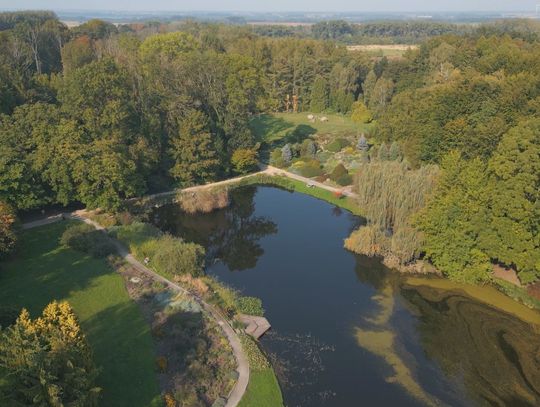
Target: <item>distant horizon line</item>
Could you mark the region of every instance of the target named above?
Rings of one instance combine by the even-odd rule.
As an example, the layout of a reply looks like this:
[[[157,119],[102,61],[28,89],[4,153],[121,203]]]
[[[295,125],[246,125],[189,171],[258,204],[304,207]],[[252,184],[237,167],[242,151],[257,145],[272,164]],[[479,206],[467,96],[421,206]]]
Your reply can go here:
[[[293,13],[316,14],[362,13],[385,13],[389,14],[396,13],[433,13],[437,14],[444,13],[507,13],[511,12],[530,13],[537,13],[533,7],[531,10],[518,9],[468,10],[431,10],[427,9],[409,10],[373,10],[369,11],[355,10],[339,10],[335,11],[329,10],[310,11],[306,10],[217,10],[196,10],[174,9],[135,10],[121,9],[69,9],[63,8],[59,9],[51,8],[18,8],[14,7],[4,8],[0,7],[0,11],[43,11],[66,12],[92,12],[143,13],[239,13],[261,14],[276,13]]]

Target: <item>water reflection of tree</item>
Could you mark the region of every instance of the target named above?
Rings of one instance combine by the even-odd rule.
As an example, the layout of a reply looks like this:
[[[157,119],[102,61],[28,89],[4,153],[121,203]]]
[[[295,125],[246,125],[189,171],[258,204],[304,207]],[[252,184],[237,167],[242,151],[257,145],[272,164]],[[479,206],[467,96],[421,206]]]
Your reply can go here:
[[[264,251],[259,243],[260,239],[268,235],[277,233],[277,225],[265,217],[254,216],[255,210],[254,198],[257,191],[257,187],[244,187],[231,192],[231,206],[222,210],[215,211],[209,214],[189,215],[182,212],[178,207],[173,205],[161,208],[154,213],[154,221],[162,230],[167,231],[181,237],[186,240],[197,242],[206,248],[209,261],[220,259],[227,265],[230,270],[237,271],[254,268]]]
[[[386,266],[383,265],[380,258],[376,257],[370,257],[354,254],[356,262],[355,267],[355,272],[358,279],[360,282],[373,286],[375,289],[380,290],[389,285],[393,284],[393,282],[399,278],[398,274],[389,270]]]
[[[418,318],[417,329],[425,355],[440,367],[450,382],[455,380],[457,388],[465,389],[465,394],[447,395],[455,401],[460,400],[471,400],[480,405],[540,406],[540,328],[535,328],[513,316],[495,309],[455,291],[442,290],[426,286],[410,288],[404,285],[400,275],[387,269],[378,259],[356,256],[356,273],[359,280],[374,287],[378,292],[373,298],[382,304],[391,304],[392,290],[400,290],[405,303]],[[385,358],[394,368],[398,378],[400,369],[404,372],[410,367],[403,364],[393,342],[400,339],[400,333],[390,324],[388,307],[382,306],[380,312],[370,320],[375,329],[363,327],[356,331],[360,346]],[[401,375],[408,380],[397,380],[410,390],[412,382],[407,375]]]
[[[454,292],[438,290],[428,287],[418,287],[414,289],[402,289],[403,297],[419,311],[419,324],[418,329],[424,350],[429,358],[437,362],[450,378],[460,379],[467,390],[468,396],[481,405],[498,405],[529,406],[540,405],[540,336],[530,325],[514,317]]]

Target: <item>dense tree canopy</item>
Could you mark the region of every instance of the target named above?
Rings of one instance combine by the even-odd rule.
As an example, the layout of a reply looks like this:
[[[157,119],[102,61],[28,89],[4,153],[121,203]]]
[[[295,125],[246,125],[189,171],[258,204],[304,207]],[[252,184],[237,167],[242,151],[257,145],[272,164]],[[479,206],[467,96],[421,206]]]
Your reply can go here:
[[[385,179],[369,206],[400,209],[396,196],[409,208],[398,223],[380,224],[374,210],[369,228],[384,244],[379,252],[394,252],[402,263],[424,257],[454,279],[481,281],[488,279],[490,266],[495,263],[517,270],[523,282],[535,281],[539,274],[538,122],[530,119],[540,115],[540,26],[532,21],[504,21],[475,27],[429,22],[392,22],[355,25],[340,21],[323,22],[312,27],[258,30],[243,26],[196,23],[139,23],[118,27],[96,19],[70,30],[49,12],[0,13],[0,199],[19,211],[56,203],[83,202],[86,206],[118,210],[124,199],[161,189],[214,180],[253,169],[259,145],[249,125],[254,114],[290,110],[347,114],[360,123],[372,122],[373,130],[360,146],[365,173]],[[361,52],[348,52],[343,43],[371,41],[382,43],[423,41],[419,49],[398,58],[375,57]],[[272,162],[282,164],[295,158],[289,144],[272,153]],[[437,172],[426,165],[443,166],[437,187],[431,192],[424,182]],[[308,142],[302,146],[304,156],[314,157],[318,150]],[[394,166],[401,179],[394,179],[387,169]],[[381,197],[393,197],[390,206]]]

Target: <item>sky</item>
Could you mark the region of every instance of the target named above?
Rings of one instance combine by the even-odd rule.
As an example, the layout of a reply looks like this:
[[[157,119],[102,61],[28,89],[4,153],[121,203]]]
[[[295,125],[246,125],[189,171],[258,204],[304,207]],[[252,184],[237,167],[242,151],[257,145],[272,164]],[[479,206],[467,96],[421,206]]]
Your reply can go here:
[[[362,12],[379,11],[389,12],[394,11],[402,12],[429,11],[534,11],[536,5],[540,0],[273,0],[269,1],[253,0],[14,0],[0,0],[0,9],[41,9],[64,10],[110,10],[133,11],[255,11],[259,12],[270,11],[330,11],[334,12],[345,11],[358,11]]]

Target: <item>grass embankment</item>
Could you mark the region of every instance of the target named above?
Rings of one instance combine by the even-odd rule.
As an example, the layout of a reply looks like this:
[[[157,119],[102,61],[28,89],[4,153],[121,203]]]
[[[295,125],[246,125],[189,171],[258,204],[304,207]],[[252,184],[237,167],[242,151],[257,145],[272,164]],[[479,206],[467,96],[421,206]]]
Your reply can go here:
[[[246,335],[241,336],[243,348],[247,355],[250,365],[250,380],[246,391],[238,407],[279,407],[283,406],[283,400],[278,381],[272,368],[266,357],[259,348],[255,341]]]
[[[283,401],[281,391],[276,377],[272,368],[268,368],[261,371],[251,371],[249,383],[246,391],[238,407],[279,407],[283,406]]]
[[[205,276],[195,280],[190,272],[182,272],[183,268],[179,263],[178,273],[174,273],[161,266],[155,259],[163,245],[159,244],[164,235],[152,225],[136,222],[128,226],[122,226],[112,229],[112,234],[123,242],[137,258],[142,259],[146,256],[151,257],[148,267],[167,278],[176,281],[180,281],[182,285],[189,287],[190,291],[195,292],[204,298],[204,300],[214,305],[230,318],[239,313],[245,313],[253,315],[263,315],[262,303],[258,298],[240,296],[238,292],[226,286],[209,276]],[[244,396],[240,405],[244,407],[277,407],[283,405],[281,391],[273,370],[270,364],[255,342],[245,335],[241,335],[243,348],[247,355],[250,362],[250,380],[247,391]]]
[[[28,309],[32,316],[37,316],[48,303],[55,299],[68,301],[75,311],[94,353],[94,361],[102,370],[98,379],[98,385],[104,388],[102,406],[149,406],[159,399],[159,389],[155,372],[155,354],[149,327],[144,320],[136,304],[130,300],[121,277],[103,260],[94,258],[61,246],[58,241],[63,232],[73,222],[62,222],[21,232],[20,248],[15,258],[0,265],[0,305]]]
[[[334,193],[316,186],[308,187],[304,182],[282,176],[273,176],[258,174],[251,177],[246,178],[231,187],[239,187],[249,185],[271,185],[312,196],[330,203],[349,211],[355,215],[362,216],[362,212],[356,203],[352,198],[344,196],[336,196]]]
[[[374,125],[354,123],[348,116],[336,114],[318,113],[317,116],[325,117],[329,120],[325,122],[318,120],[312,122],[306,117],[311,114],[308,112],[300,113],[286,113],[262,114],[254,117],[250,122],[250,126],[256,137],[260,141],[268,144],[293,142],[297,142],[311,135],[316,134],[331,136],[357,136],[359,132],[367,132]]]

